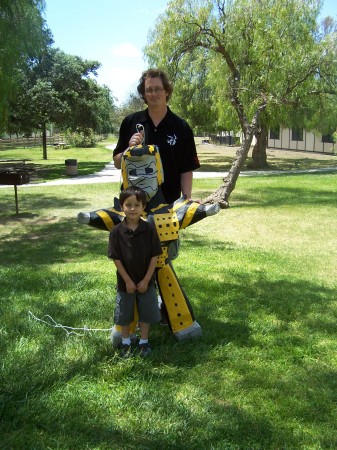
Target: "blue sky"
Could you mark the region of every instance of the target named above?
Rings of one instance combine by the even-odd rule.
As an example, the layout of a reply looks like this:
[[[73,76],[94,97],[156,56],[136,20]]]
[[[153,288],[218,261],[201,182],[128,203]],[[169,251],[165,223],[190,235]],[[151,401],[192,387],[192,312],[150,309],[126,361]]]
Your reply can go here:
[[[101,84],[106,84],[111,89],[119,104],[125,100],[130,92],[134,91],[142,71],[146,69],[142,54],[142,50],[146,44],[149,30],[152,29],[158,16],[166,10],[169,0],[147,0],[143,1],[135,0],[46,0],[46,7],[45,16],[47,23],[53,34],[55,42],[55,46],[67,53],[79,56],[85,59],[96,60],[102,64],[97,80]],[[325,0],[322,12],[323,17],[329,15],[337,19],[337,11],[336,0]]]
[[[142,71],[146,68],[143,60],[142,51],[147,41],[148,32],[160,14],[165,11],[169,0],[147,0],[143,1],[135,0],[46,0],[46,7],[45,16],[47,23],[53,34],[55,42],[54,46],[58,47],[66,53],[76,55],[87,59],[99,61],[103,65],[99,71],[98,82],[109,86],[119,103],[126,99],[129,92],[134,91]]]

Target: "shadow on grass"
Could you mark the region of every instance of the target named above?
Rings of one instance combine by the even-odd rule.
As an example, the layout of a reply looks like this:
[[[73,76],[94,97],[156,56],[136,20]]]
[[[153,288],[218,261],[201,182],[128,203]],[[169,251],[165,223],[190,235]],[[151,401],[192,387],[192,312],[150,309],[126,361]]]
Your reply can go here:
[[[51,181],[59,179],[67,179],[70,177],[66,175],[65,168],[65,163],[59,163],[57,164],[51,164],[47,166],[41,165],[36,165],[36,174],[34,178],[38,181]],[[91,175],[104,169],[107,163],[103,162],[91,161],[82,161],[78,160],[77,166],[78,170],[78,175],[83,176],[87,175]]]
[[[91,259],[100,255],[107,255],[108,233],[100,232],[78,224],[75,218],[64,221],[48,224],[38,225],[30,232],[24,235],[18,235],[12,234],[5,238],[1,244],[3,256],[0,261],[0,266],[7,267],[12,264],[29,265],[34,266],[74,261],[78,258]],[[51,223],[58,218],[50,218]]]
[[[232,156],[226,156],[225,152],[220,155],[217,153],[207,153],[200,155],[199,159],[200,159],[201,168],[198,170],[201,172],[220,172],[229,171],[231,167],[232,163],[234,159]]]
[[[311,158],[306,156],[301,158],[290,158],[286,157],[282,158],[277,156],[277,150],[273,154],[268,156],[268,162],[270,170],[298,170],[296,169],[304,170],[308,170],[318,168],[328,168],[336,165],[337,161],[332,154],[330,159],[319,158],[317,153],[315,158]]]
[[[299,447],[303,438],[294,436],[292,420],[300,420],[305,427],[316,426],[320,423],[331,425],[333,407],[331,403],[336,387],[336,372],[322,363],[313,364],[312,359],[316,356],[308,335],[298,336],[291,331],[292,323],[301,319],[304,325],[310,320],[311,334],[324,330],[324,334],[334,336],[336,329],[325,330],[324,319],[319,319],[313,324],[312,316],[318,316],[324,310],[328,316],[334,293],[309,283],[282,281],[270,284],[267,276],[258,279],[238,273],[230,281],[214,282],[205,286],[205,281],[185,276],[180,280],[194,303],[197,319],[202,326],[204,335],[202,339],[176,343],[166,330],[155,329],[153,339],[156,344],[153,360],[145,363],[136,361],[129,363],[117,360],[104,338],[67,338],[61,330],[55,330],[32,323],[20,314],[15,316],[10,302],[3,310],[2,321],[12,336],[6,348],[2,347],[5,371],[1,386],[3,424],[7,426],[3,442],[11,447],[11,436],[21,435],[22,448],[39,448],[56,443],[63,448],[103,447],[130,448],[208,448],[210,436],[212,445],[219,448],[264,448]],[[181,426],[173,433],[144,431],[141,424],[136,437],[114,420],[124,402],[134,404],[135,412],[139,409],[139,397],[135,392],[126,399],[124,391],[138,379],[143,398],[155,398],[164,424],[180,416]],[[256,389],[275,403],[281,417],[283,405],[292,402],[292,415],[285,420],[277,421],[264,412],[241,408],[232,392],[227,392],[226,370],[235,373],[240,380],[237,389],[248,396]],[[97,319],[102,312],[97,309],[97,300],[60,304],[48,297],[42,305],[35,304],[35,309],[46,310],[60,322],[76,325],[81,314],[88,317],[88,311],[92,312],[92,320]],[[195,376],[193,383],[194,389],[204,391],[204,406],[207,410],[207,417],[184,407],[175,392],[181,390],[193,371],[205,366],[204,377],[218,380],[215,385]],[[259,339],[253,315],[275,315],[282,326],[261,330],[270,337],[269,351]],[[78,273],[59,279],[54,273],[50,286],[50,292],[62,291],[76,279]],[[281,358],[287,367],[286,373],[275,373],[275,362]],[[34,293],[39,297],[46,286],[37,279],[43,274],[37,274]],[[94,281],[88,273],[81,289],[90,292]],[[18,284],[14,271],[7,280],[8,286]],[[322,435],[322,440],[329,447],[333,440]],[[32,280],[26,280],[23,272],[21,289]],[[73,347],[74,357],[69,357],[69,346]],[[260,353],[258,366],[254,357]],[[202,428],[209,430],[203,438]],[[208,374],[207,365],[213,371]],[[205,245],[201,240],[196,245]]]
[[[197,273],[210,275],[201,279],[188,269],[178,278],[190,299],[204,336],[199,340],[176,342],[168,330],[153,326],[154,355],[150,361],[120,361],[110,347],[107,335],[68,338],[63,331],[28,320],[28,309],[39,317],[48,314],[64,325],[78,327],[109,320],[112,315],[110,295],[113,277],[107,281],[104,273],[97,270],[100,265],[109,265],[105,257],[108,234],[76,223],[76,219],[58,220],[42,219],[36,229],[25,235],[13,233],[0,244],[6,257],[0,261],[2,300],[1,317],[3,338],[0,345],[3,368],[0,387],[3,448],[127,448],[144,449],[209,448],[210,441],[214,448],[299,448],[303,443],[305,432],[294,433],[295,423],[300,422],[302,429],[313,429],[323,425],[329,430],[321,434],[321,447],[333,448],[334,406],[336,387],[336,371],[328,365],[320,349],[321,341],[334,338],[337,332],[333,308],[335,291],[307,280],[291,279],[271,280],[267,273],[245,273],[224,268],[219,262],[225,260],[224,247],[234,255],[238,250],[235,244],[212,240],[212,267],[199,256],[208,246],[209,240],[195,237],[186,242],[184,252],[188,252],[189,259],[200,266]],[[136,434],[116,419],[127,404],[139,422]],[[67,273],[54,271],[53,264],[93,261],[84,274],[75,266]],[[71,200],[46,196],[43,201],[56,202],[58,207],[81,209],[82,199]],[[156,420],[148,425],[141,420],[143,401],[148,403]],[[289,202],[295,194],[292,190],[282,199]],[[303,199],[307,204],[316,201],[309,195]],[[189,401],[189,394],[195,395],[194,408]],[[271,411],[265,408],[266,401],[274,404]],[[327,201],[332,204],[336,202],[329,193]],[[257,401],[250,400],[256,391]]]
[[[308,170],[320,168],[327,168],[336,166],[337,160],[333,155],[324,155],[325,157],[320,158],[319,153],[314,155],[316,157],[308,157],[306,152],[302,152],[303,157],[299,157],[301,152],[295,152],[292,156],[292,152],[288,152],[287,157],[283,157],[276,151],[271,151],[271,153],[267,152],[267,162],[268,166],[259,170],[262,172],[269,171]],[[201,165],[200,172],[216,172],[229,171],[235,158],[235,149],[227,147],[220,147],[217,152],[208,151],[199,153],[199,157]],[[253,168],[253,160],[251,156],[248,156],[241,171],[244,172]],[[326,156],[330,156],[327,160]]]

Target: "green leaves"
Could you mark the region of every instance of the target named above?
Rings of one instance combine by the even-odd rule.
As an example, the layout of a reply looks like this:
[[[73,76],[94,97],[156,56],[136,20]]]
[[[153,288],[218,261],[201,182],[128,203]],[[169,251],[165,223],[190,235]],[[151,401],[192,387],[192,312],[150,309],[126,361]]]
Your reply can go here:
[[[34,62],[24,70],[19,71],[17,75],[21,82],[21,87],[16,100],[11,106],[12,115],[16,120],[17,126],[30,130],[37,129],[43,129],[47,123],[53,123],[61,129],[69,129],[75,131],[81,131],[89,129],[99,133],[106,133],[112,131],[114,104],[111,92],[107,87],[101,87],[91,78],[96,72],[100,65],[97,61],[84,60],[79,57],[66,54],[58,49],[49,48],[42,57]]]
[[[202,75],[196,88],[199,93],[208,91],[208,95],[188,96],[192,106],[187,113],[187,120],[191,119],[200,105],[194,98],[210,98],[210,94],[220,117],[229,100],[234,107],[238,122],[244,123],[246,117],[250,122],[264,104],[269,115],[287,117],[286,110],[291,111],[296,106],[303,105],[305,113],[304,119],[309,120],[313,110],[312,106],[306,107],[313,101],[317,108],[314,92],[320,91],[322,96],[326,94],[323,75],[327,80],[327,74],[336,81],[336,38],[332,39],[327,36],[319,40],[317,18],[322,4],[321,0],[310,0],[306,2],[298,0],[246,0],[222,1],[175,0],[170,2],[166,11],[159,19],[150,36],[151,40],[145,49],[145,53],[150,63],[165,68],[176,81],[176,89],[172,102],[179,108],[186,85],[193,86],[193,80],[200,69],[199,61],[203,61]],[[325,24],[325,33],[334,29],[330,22]],[[204,126],[209,128],[209,123],[205,122]]]
[[[8,114],[8,103],[14,96],[17,87],[16,80],[13,76],[13,69],[24,67],[28,58],[37,57],[45,47],[48,34],[42,16],[44,2],[40,1],[18,0],[2,0],[0,7],[0,72],[1,76],[0,91],[0,130],[4,128],[6,118]]]

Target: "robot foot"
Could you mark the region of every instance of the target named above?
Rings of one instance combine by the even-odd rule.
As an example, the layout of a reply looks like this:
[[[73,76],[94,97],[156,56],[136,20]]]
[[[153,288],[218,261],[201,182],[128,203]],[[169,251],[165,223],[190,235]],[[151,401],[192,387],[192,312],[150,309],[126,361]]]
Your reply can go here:
[[[176,340],[182,340],[186,339],[195,338],[202,336],[202,330],[199,324],[195,321],[194,321],[191,326],[188,327],[182,330],[175,333],[174,332],[174,336],[178,339]]]
[[[113,348],[119,348],[122,342],[122,336],[120,332],[115,329],[115,327],[113,327],[110,336]]]

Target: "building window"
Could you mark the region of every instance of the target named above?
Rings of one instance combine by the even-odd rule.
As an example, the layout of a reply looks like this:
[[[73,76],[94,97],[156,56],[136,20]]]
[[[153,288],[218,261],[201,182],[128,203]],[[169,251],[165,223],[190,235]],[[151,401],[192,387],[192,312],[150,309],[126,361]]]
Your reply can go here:
[[[293,128],[292,131],[292,141],[303,141],[303,128]]]
[[[279,140],[280,138],[280,129],[279,127],[277,128],[271,128],[270,131],[270,139],[272,139]]]
[[[322,135],[322,142],[325,143],[332,143],[330,144],[334,143],[333,137],[332,134],[328,134],[326,135]]]

